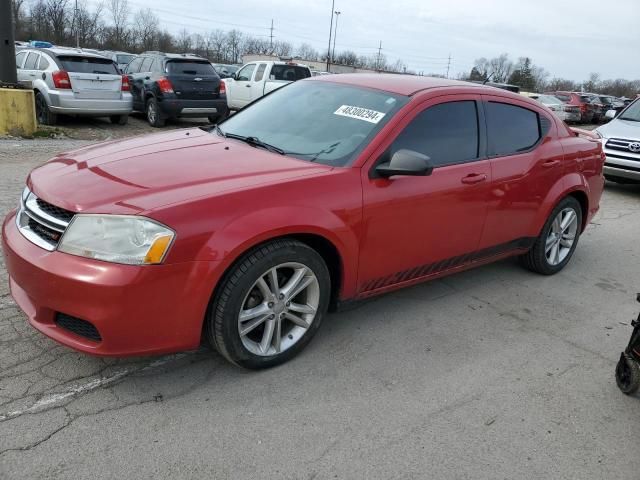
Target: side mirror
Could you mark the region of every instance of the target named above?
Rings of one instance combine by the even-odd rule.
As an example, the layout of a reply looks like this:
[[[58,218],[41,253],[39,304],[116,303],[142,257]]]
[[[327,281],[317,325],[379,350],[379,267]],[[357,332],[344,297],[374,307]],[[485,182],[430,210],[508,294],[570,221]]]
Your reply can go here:
[[[427,156],[415,151],[406,149],[401,149],[394,153],[390,161],[380,164],[376,168],[376,172],[380,177],[387,178],[397,175],[410,176],[426,176],[431,175],[433,168],[430,162],[430,158]]]
[[[605,118],[610,120],[615,118],[617,114],[617,111],[613,109],[609,109],[605,114]]]

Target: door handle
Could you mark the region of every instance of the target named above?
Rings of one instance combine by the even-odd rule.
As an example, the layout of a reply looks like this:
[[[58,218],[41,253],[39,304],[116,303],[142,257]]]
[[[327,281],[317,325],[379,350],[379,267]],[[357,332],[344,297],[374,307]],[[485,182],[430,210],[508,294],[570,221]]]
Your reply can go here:
[[[485,174],[471,174],[464,177],[461,180],[462,184],[466,184],[470,185],[480,183],[487,180],[487,175]]]
[[[252,85],[248,84],[244,86],[247,88],[251,88],[251,86]]]
[[[548,161],[543,163],[542,166],[548,168],[556,166],[560,164],[560,161],[558,160],[551,160],[553,161]]]

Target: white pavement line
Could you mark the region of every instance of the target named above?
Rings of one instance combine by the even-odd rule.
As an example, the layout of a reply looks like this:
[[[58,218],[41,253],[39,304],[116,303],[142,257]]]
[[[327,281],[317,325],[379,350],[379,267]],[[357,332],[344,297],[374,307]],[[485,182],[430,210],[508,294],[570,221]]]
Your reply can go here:
[[[34,413],[56,405],[64,401],[69,398],[85,393],[110,384],[132,373],[143,372],[163,365],[171,361],[176,360],[188,355],[188,353],[182,353],[168,357],[159,359],[142,368],[130,368],[122,370],[110,376],[106,377],[97,378],[83,384],[75,385],[65,391],[47,395],[37,401],[33,404],[24,408],[8,412],[4,414],[0,414],[0,421],[6,420],[20,416],[24,414]]]

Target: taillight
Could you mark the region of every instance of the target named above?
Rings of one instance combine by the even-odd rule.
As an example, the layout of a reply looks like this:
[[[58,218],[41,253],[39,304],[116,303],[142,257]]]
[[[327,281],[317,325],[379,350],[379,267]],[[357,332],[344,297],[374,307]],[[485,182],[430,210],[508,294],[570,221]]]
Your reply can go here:
[[[52,77],[53,81],[55,87],[59,89],[71,89],[71,84],[69,76],[67,72],[63,70],[59,70],[61,71],[56,71],[52,73]]]
[[[127,75],[122,75],[122,80],[121,91],[130,91],[130,88],[129,79]]]
[[[174,93],[173,87],[169,79],[165,77],[162,77],[158,79],[157,83],[159,88],[162,93]]]
[[[226,86],[225,82],[220,81],[219,94],[222,95],[226,95]]]
[[[581,104],[580,107],[581,112],[586,112],[588,108],[586,104]]]

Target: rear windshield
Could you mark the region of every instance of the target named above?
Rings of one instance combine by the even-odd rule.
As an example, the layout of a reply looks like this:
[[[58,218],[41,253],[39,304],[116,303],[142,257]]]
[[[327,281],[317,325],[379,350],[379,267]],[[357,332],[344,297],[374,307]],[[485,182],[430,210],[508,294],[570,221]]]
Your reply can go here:
[[[288,65],[273,65],[270,75],[270,80],[276,80],[295,81],[311,77],[310,71],[307,67]]]
[[[81,73],[106,74],[111,74],[118,75],[119,73],[116,65],[112,60],[104,58],[83,57],[77,56],[59,56],[58,58],[62,65],[64,70],[68,72]]]
[[[217,75],[212,65],[207,61],[200,62],[189,60],[172,60],[167,63],[167,73],[174,74],[197,75]]]
[[[571,95],[559,94],[554,95],[563,102],[567,103],[568,102],[571,100]]]
[[[134,55],[127,55],[118,54],[116,57],[117,63],[122,64],[127,64],[131,62],[135,57]]]

